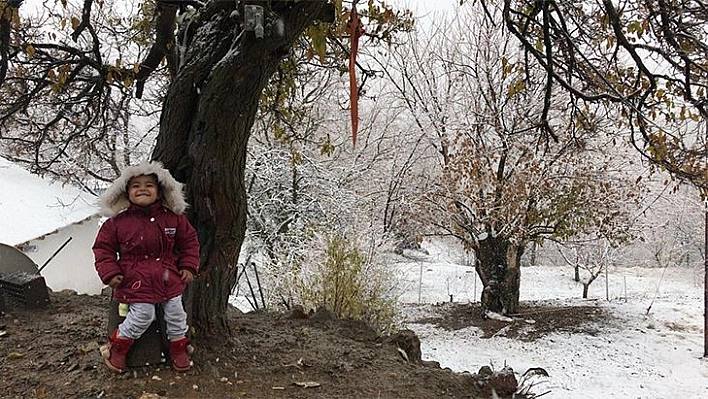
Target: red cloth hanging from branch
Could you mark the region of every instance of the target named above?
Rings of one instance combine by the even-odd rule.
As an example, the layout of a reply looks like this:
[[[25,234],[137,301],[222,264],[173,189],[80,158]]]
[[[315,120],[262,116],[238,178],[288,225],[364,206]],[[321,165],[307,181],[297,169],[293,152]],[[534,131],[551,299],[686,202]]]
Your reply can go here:
[[[351,118],[353,146],[355,146],[356,142],[358,127],[358,88],[356,78],[356,57],[359,45],[359,39],[364,33],[363,25],[357,14],[356,7],[357,1],[354,1],[350,13],[350,17],[346,27],[350,35],[350,40],[351,48],[349,58],[350,95]]]

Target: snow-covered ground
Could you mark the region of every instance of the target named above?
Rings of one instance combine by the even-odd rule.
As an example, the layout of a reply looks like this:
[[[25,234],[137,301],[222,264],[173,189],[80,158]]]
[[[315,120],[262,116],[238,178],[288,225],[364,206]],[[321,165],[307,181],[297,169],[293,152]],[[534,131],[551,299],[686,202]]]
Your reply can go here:
[[[501,337],[481,339],[479,331],[473,327],[455,331],[447,331],[428,324],[408,324],[419,335],[424,360],[434,360],[453,370],[476,372],[484,364],[500,370],[505,364],[520,372],[532,367],[543,367],[549,374],[549,378],[537,378],[533,381],[539,383],[533,391],[538,394],[551,391],[542,398],[652,398],[708,398],[708,359],[702,357],[704,352],[703,317],[704,303],[703,272],[684,269],[611,269],[607,279],[602,275],[591,284],[588,300],[582,299],[582,285],[573,281],[572,268],[534,266],[522,268],[521,300],[552,300],[561,305],[589,305],[603,307],[620,321],[606,325],[598,325],[596,334],[555,333],[530,343]],[[422,305],[450,301],[465,303],[478,301],[481,285],[465,255],[442,245],[426,244],[425,248],[430,255],[412,253],[417,259],[398,264],[408,288],[402,301]]]

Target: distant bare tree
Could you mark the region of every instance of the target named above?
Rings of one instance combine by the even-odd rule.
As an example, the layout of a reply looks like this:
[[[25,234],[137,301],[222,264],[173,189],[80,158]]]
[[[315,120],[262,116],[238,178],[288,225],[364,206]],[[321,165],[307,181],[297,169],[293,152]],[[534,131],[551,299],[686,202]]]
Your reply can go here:
[[[618,248],[614,247],[605,239],[598,239],[590,237],[590,239],[585,241],[579,240],[569,241],[555,247],[567,265],[573,267],[574,273],[574,280],[581,283],[583,287],[582,298],[587,299],[590,285],[611,265],[615,263],[619,252]]]

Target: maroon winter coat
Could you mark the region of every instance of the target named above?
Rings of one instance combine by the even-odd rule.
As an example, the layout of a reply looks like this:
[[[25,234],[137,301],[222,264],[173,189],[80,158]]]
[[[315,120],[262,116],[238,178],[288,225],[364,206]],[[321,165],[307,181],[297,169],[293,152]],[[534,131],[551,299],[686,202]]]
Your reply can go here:
[[[93,248],[96,269],[101,280],[107,285],[115,275],[123,274],[123,283],[112,293],[116,301],[126,303],[162,303],[181,294],[187,285],[181,281],[180,270],[186,269],[196,276],[199,265],[199,244],[196,233],[184,214],[176,214],[158,201],[147,209],[132,205],[104,222],[97,235]]]

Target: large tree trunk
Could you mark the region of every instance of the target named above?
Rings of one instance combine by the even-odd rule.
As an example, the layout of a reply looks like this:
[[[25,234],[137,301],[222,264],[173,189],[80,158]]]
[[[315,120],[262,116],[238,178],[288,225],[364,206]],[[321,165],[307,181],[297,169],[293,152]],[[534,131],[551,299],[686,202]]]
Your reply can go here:
[[[484,287],[481,298],[482,312],[493,312],[503,314],[512,314],[517,312],[519,302],[520,280],[520,265],[524,247],[512,243],[507,239],[500,237],[489,238],[481,241],[476,251],[476,269]]]
[[[225,317],[229,296],[236,281],[238,256],[245,235],[246,217],[246,193],[244,175],[247,143],[262,90],[282,59],[292,47],[294,41],[319,15],[327,0],[293,2],[272,2],[266,13],[266,20],[276,14],[282,25],[270,20],[263,39],[257,39],[253,32],[241,32],[243,11],[242,2],[209,2],[189,24],[184,44],[180,43],[186,50],[182,63],[169,89],[162,113],[160,130],[153,158],[161,160],[179,181],[185,182],[190,218],[198,232],[201,248],[201,270],[193,285],[192,322],[201,333],[220,334],[228,331]],[[278,32],[279,25],[285,28]]]

